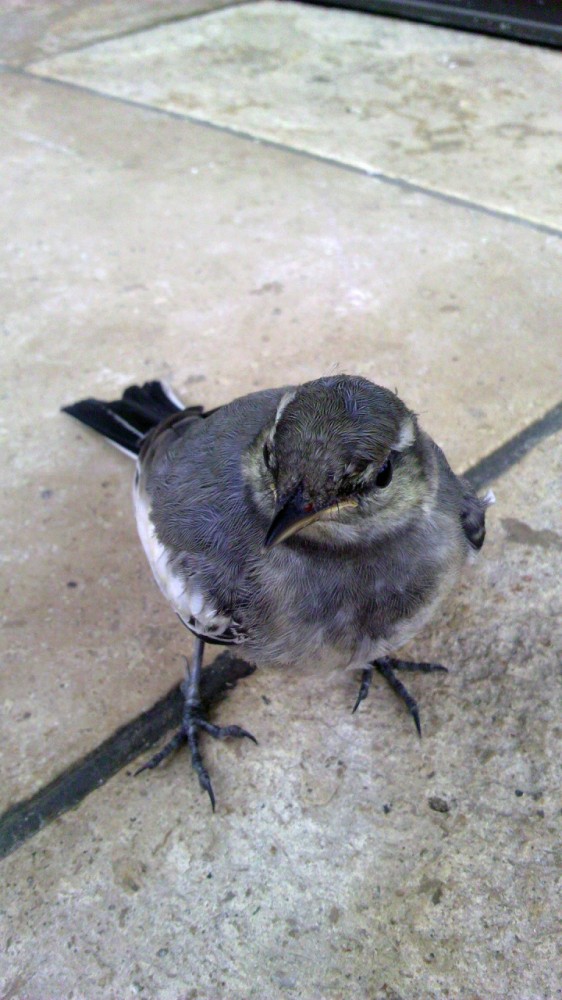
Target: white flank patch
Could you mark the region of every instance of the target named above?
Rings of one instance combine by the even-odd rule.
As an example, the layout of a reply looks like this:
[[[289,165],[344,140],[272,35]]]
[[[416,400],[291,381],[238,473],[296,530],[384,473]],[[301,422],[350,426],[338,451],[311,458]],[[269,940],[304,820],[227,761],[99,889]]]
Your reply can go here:
[[[135,485],[133,493],[136,519],[139,536],[155,579],[161,591],[177,613],[187,624],[204,637],[207,632],[215,639],[220,639],[220,635],[232,625],[230,618],[219,615],[216,609],[200,590],[189,585],[189,581],[171,568],[172,558],[170,553],[158,538],[150,514],[150,508],[146,495]]]

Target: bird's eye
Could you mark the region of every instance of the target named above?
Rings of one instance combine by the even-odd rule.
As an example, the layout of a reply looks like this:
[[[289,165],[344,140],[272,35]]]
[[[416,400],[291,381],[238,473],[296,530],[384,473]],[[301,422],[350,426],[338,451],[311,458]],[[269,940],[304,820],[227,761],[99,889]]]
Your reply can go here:
[[[270,443],[266,440],[263,446],[263,458],[266,466],[270,471],[274,471],[275,461]]]
[[[377,488],[384,489],[389,485],[392,479],[393,472],[390,457],[387,458],[387,459],[378,471],[375,481]]]

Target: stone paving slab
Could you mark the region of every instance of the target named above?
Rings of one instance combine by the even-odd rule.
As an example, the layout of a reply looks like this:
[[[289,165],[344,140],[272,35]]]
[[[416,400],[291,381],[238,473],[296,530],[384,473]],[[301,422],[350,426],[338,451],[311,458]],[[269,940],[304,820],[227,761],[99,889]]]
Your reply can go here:
[[[33,71],[145,104],[153,105],[363,168],[407,180],[418,185],[559,228],[562,224],[560,189],[562,69],[558,53],[537,47],[397,19],[367,16],[363,13],[265,1],[219,11],[207,16],[151,30],[35,63]]]
[[[465,1000],[505,996],[517,1000],[554,1000],[560,996],[560,969],[556,958],[558,906],[556,874],[561,773],[558,753],[560,630],[559,572],[562,439],[548,438],[495,486],[499,504],[489,512],[489,536],[481,558],[418,645],[417,652],[449,664],[449,676],[410,680],[421,705],[425,737],[419,743],[410,719],[386,687],[378,682],[358,714],[350,716],[357,680],[341,671],[264,669],[240,684],[218,712],[219,721],[251,722],[260,746],[204,745],[219,803],[214,817],[181,753],[159,772],[134,779],[122,773],[3,862],[2,993],[13,1000],[42,1000],[52,996],[112,1000],[141,996],[166,1000],[258,1000],[291,997],[309,1000]]]
[[[356,372],[398,389],[461,470],[476,461],[555,403],[560,385],[553,350],[559,328],[556,271],[561,245],[553,237],[316,162],[60,86],[7,73],[2,76],[4,133],[2,231],[7,234],[2,256],[4,353],[3,420],[4,631],[2,808],[29,795],[155,701],[179,680],[189,642],[154,586],[135,534],[130,503],[130,467],[124,457],[59,413],[60,405],[86,395],[114,396],[132,381],[165,376],[187,400],[213,406],[255,388],[312,378],[335,369]]]
[[[128,0],[25,0],[2,0],[0,12],[0,58],[13,66],[91,44],[105,38],[141,30],[159,23],[176,19],[218,8],[239,0],[137,0],[133,3]]]

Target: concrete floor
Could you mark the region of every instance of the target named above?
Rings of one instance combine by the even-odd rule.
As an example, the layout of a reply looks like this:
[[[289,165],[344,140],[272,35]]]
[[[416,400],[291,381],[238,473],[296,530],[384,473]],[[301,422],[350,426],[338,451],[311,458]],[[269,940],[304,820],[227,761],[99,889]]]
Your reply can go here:
[[[219,806],[213,816],[181,752],[160,771],[133,780],[127,767],[12,852],[2,863],[0,995],[7,1000],[160,998],[164,1000],[502,998],[529,1000],[562,997],[556,944],[559,799],[560,526],[561,433],[554,433],[560,388],[561,143],[553,114],[562,89],[559,57],[548,50],[349,12],[269,2],[224,6],[210,2],[8,2],[0,14],[3,65],[2,260],[5,370],[3,393],[5,580],[2,698],[4,762],[0,794],[3,811],[32,796],[152,705],[178,681],[189,641],[153,585],[133,528],[127,460],[59,414],[60,405],[85,395],[114,395],[132,381],[165,376],[186,400],[213,406],[250,390],[345,369],[398,389],[461,472],[507,442],[507,465],[495,464],[488,540],[480,560],[409,653],[447,663],[450,675],[411,681],[422,710],[423,741],[389,691],[378,683],[356,717],[350,715],[358,681],[327,658],[304,669],[261,669],[238,685],[216,710],[216,718],[249,726],[261,745],[204,744]],[[550,412],[521,461],[511,439]]]

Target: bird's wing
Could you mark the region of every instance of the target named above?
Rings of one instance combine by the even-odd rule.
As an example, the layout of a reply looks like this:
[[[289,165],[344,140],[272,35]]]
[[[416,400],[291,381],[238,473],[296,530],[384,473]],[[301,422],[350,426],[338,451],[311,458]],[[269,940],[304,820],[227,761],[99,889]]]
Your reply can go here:
[[[268,520],[255,509],[248,491],[242,460],[247,449],[262,429],[269,426],[274,417],[282,389],[253,394],[206,414],[183,412],[172,416],[151,433],[140,453],[135,486],[135,507],[139,535],[155,577],[161,589],[187,627],[206,640],[227,643],[242,643],[246,636],[244,621],[246,567],[259,555]]]
[[[152,464],[155,458],[176,440],[185,434],[189,427],[199,423],[208,416],[216,411],[203,412],[201,407],[193,406],[173,414],[161,422],[151,431],[146,436],[141,446],[139,454],[139,465],[145,476],[150,473]]]

